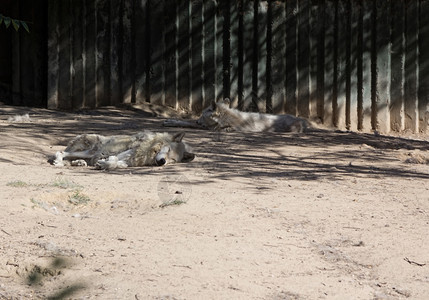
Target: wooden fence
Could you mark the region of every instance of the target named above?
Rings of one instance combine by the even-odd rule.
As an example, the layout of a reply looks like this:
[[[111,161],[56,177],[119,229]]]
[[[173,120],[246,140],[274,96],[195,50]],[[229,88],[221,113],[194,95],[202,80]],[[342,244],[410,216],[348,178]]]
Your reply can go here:
[[[287,113],[315,119],[342,129],[363,130],[427,132],[429,117],[429,22],[425,21],[429,13],[429,0],[297,0],[275,1],[221,0],[57,0],[39,1],[19,0],[11,11],[23,11],[22,6],[33,8],[33,15],[24,15],[33,20],[34,26],[31,35],[21,31],[18,38],[12,39],[10,97],[13,104],[44,103],[48,108],[69,110],[127,103],[149,102],[199,112],[214,99],[229,97],[238,109],[275,113]],[[0,96],[7,93],[3,83],[0,87]],[[29,49],[37,49],[36,54],[28,54]],[[38,25],[36,16],[46,24]]]

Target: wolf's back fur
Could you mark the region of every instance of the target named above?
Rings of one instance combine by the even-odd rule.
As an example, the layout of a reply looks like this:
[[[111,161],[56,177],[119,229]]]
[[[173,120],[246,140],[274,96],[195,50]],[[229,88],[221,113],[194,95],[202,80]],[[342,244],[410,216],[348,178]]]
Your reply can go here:
[[[214,102],[208,107],[204,109],[199,119],[192,121],[169,119],[164,122],[164,126],[171,127],[179,127],[203,129],[250,132],[304,132],[313,127],[308,120],[288,114],[278,115],[258,113],[240,111],[234,108],[230,108],[230,103],[229,99],[225,99]]]
[[[270,131],[275,132],[304,132],[309,126],[309,122],[305,119],[286,114],[282,115],[263,114],[261,113],[243,112],[229,106],[229,99],[224,99],[226,100],[216,102],[216,108],[212,115],[212,119],[214,119],[218,125],[218,129],[231,129],[235,131],[262,132]]]

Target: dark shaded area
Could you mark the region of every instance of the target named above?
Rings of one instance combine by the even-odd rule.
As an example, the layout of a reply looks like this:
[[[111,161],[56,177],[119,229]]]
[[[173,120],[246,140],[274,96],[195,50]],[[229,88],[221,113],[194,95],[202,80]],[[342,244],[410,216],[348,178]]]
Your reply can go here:
[[[47,1],[41,0],[32,1],[28,0],[12,1],[7,0],[1,2],[0,13],[9,17],[25,21],[29,25],[31,32],[29,33],[22,28],[18,32],[14,30],[12,24],[7,30],[3,23],[0,29],[0,45],[2,45],[0,51],[0,100],[8,104],[15,105],[21,105],[37,107],[46,107],[47,91],[47,62],[48,52],[47,37],[48,27],[47,18],[48,12]]]
[[[56,257],[52,257],[51,263],[46,267],[35,265],[29,272],[27,279],[27,284],[39,288],[43,287],[44,281],[53,280],[50,278],[62,275],[64,269],[70,267],[68,260],[63,257],[58,256]],[[77,292],[81,290],[86,288],[86,285],[81,283],[69,283],[63,287],[58,286],[58,291],[54,294],[50,296],[46,296],[46,299],[55,300],[66,299],[71,297]]]

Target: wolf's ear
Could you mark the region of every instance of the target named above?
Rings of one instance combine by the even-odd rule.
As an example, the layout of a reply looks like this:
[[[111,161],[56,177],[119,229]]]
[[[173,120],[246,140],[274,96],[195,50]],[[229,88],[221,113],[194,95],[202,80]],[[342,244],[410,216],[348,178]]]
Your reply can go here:
[[[185,134],[185,132],[180,132],[182,133],[175,134],[173,137],[173,141],[178,143],[181,142]]]
[[[193,153],[188,152],[184,152],[182,160],[182,162],[189,162],[193,160],[194,160],[195,156],[195,154]]]

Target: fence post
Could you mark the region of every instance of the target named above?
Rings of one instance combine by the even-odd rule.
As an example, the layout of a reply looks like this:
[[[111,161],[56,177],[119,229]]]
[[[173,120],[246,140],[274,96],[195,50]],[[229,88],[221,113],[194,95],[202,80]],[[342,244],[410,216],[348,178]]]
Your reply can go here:
[[[429,124],[429,55],[429,22],[427,22],[427,18],[429,14],[429,0],[420,0],[419,33],[419,77],[418,106],[419,120],[418,127],[420,133],[428,132]]]
[[[390,132],[390,116],[389,112],[390,102],[390,52],[390,11],[389,2],[384,0],[376,0],[376,22],[375,26],[376,34],[376,43],[375,47],[376,55],[376,74],[372,74],[377,77],[376,86],[376,97],[375,99],[376,103],[374,107],[376,115],[376,123],[377,129],[384,133]]]
[[[404,92],[405,130],[408,130],[415,133],[417,129],[417,97],[418,81],[417,83],[418,51],[418,8],[417,1],[406,1],[406,7],[405,18],[406,22],[405,43],[405,73]]]
[[[47,108],[52,109],[58,108],[58,85],[59,75],[58,77],[59,69],[59,40],[58,42],[59,34],[58,20],[59,10],[59,1],[53,0],[49,0],[48,5],[48,70],[47,93]]]
[[[404,1],[391,1],[392,20],[391,25],[391,42],[392,46],[391,57],[391,79],[390,92],[391,96],[390,109],[390,126],[392,131],[398,132],[403,130],[404,119],[403,121],[404,79],[403,73],[404,69],[404,38],[403,40],[404,26]]]

